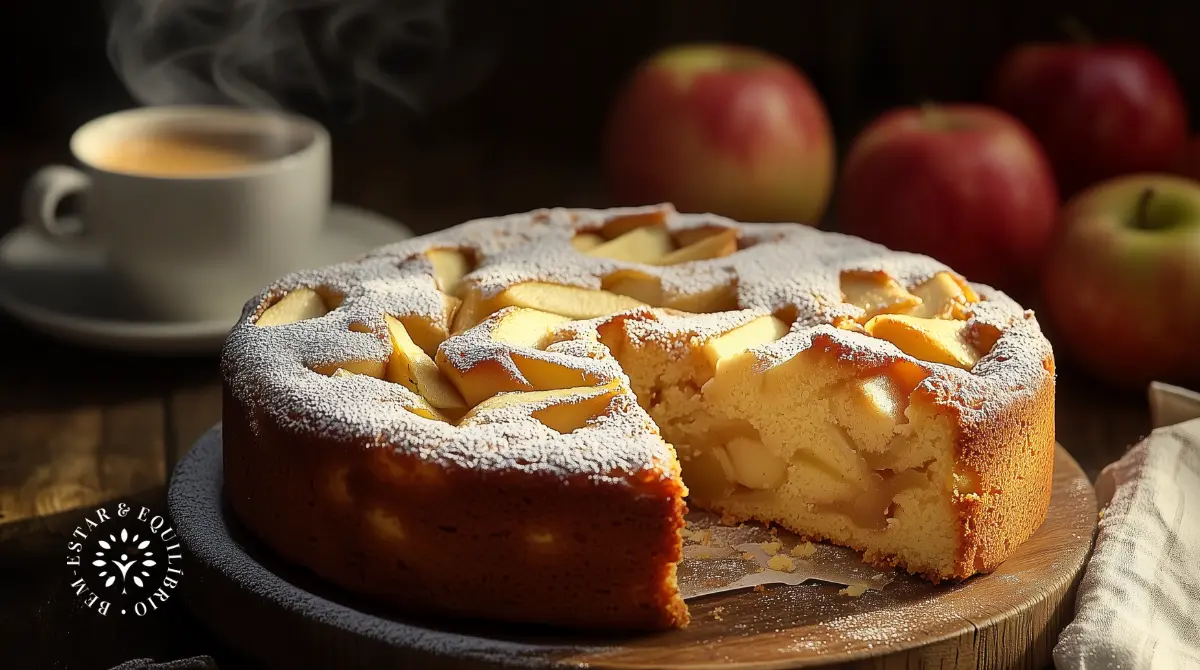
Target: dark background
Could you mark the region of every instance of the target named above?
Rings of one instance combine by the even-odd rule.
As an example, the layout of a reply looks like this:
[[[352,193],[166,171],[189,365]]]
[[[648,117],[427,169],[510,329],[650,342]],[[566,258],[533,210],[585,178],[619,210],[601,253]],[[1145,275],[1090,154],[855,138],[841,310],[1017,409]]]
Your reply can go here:
[[[421,230],[450,225],[466,217],[544,206],[605,205],[596,177],[596,161],[606,109],[622,80],[640,60],[666,44],[695,40],[735,41],[759,46],[789,58],[811,78],[825,100],[842,150],[864,123],[890,105],[978,99],[996,62],[1009,47],[1026,40],[1063,39],[1062,20],[1075,16],[1102,39],[1134,39],[1153,45],[1176,73],[1196,110],[1200,104],[1200,69],[1194,28],[1200,24],[1200,3],[1164,0],[1138,2],[1022,0],[873,2],[868,0],[789,1],[646,0],[595,2],[524,1],[456,3],[448,58],[460,63],[442,74],[420,54],[395,54],[394,65],[426,71],[438,89],[463,89],[430,93],[428,107],[417,111],[375,92],[364,101],[314,100],[302,90],[287,97],[290,106],[326,121],[335,135],[335,195],[342,200],[380,210]],[[43,161],[67,159],[66,141],[74,127],[98,114],[134,105],[105,57],[107,30],[104,2],[4,2],[0,23],[7,38],[0,42],[0,196],[8,209],[0,230],[15,226],[16,196],[25,177]],[[513,183],[481,183],[480,174],[495,174],[497,163],[513,166]],[[215,7],[232,0],[211,0]]]

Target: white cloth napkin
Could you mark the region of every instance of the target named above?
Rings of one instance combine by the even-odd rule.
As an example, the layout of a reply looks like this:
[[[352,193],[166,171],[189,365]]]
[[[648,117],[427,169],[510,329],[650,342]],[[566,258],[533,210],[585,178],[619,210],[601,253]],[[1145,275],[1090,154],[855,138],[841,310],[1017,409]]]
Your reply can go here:
[[[1200,668],[1200,417],[1200,394],[1156,383],[1150,393],[1156,429],[1118,461],[1103,469],[1095,485],[1102,513],[1095,548],[1078,590],[1075,619],[1063,630],[1053,654],[1057,670],[1164,670]]]

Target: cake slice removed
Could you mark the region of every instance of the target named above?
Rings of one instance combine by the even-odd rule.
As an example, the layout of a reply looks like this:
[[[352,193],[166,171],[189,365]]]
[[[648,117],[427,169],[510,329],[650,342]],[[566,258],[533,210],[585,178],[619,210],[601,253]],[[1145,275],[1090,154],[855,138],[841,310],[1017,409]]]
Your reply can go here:
[[[714,315],[690,318],[691,332],[680,333],[669,317],[642,312],[612,318],[598,327],[602,339],[629,375],[634,392],[678,454],[690,506],[722,513],[728,518],[777,524],[812,540],[826,540],[864,552],[864,559],[879,566],[898,566],[937,582],[990,571],[1040,524],[1049,495],[1048,475],[1053,461],[1053,426],[1049,420],[1024,425],[1027,409],[1001,409],[984,431],[977,428],[983,408],[972,408],[951,397],[931,371],[940,364],[915,359],[904,351],[921,348],[827,327],[791,335],[772,315]],[[925,350],[938,346],[930,337],[938,328],[912,328]],[[1030,402],[1052,405],[1053,387],[1049,383]],[[943,344],[962,358],[968,345],[956,338]],[[968,323],[954,321],[944,325],[968,328]],[[973,363],[985,352],[972,351]]]

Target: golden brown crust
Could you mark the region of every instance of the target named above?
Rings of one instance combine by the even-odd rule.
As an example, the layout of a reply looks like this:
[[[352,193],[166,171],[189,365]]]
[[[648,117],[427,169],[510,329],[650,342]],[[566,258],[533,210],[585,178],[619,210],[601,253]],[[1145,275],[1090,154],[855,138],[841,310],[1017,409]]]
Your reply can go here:
[[[1041,525],[1048,511],[1052,486],[1055,445],[1055,383],[1052,357],[1048,357],[1043,366],[1046,371],[1038,387],[1008,398],[1000,407],[990,409],[988,421],[969,423],[963,427],[958,442],[958,471],[973,474],[975,481],[974,491],[960,491],[954,502],[960,518],[960,550],[953,578],[963,578],[973,574],[991,572]]]
[[[688,610],[674,588],[674,568],[681,555],[678,530],[682,528],[685,508],[677,481],[650,481],[653,490],[634,491],[631,487],[584,480],[572,481],[508,474],[393,467],[384,464],[393,454],[380,445],[344,443],[290,432],[261,413],[251,421],[251,409],[225,391],[223,438],[226,495],[236,515],[278,554],[341,586],[380,598],[408,611],[480,617],[519,622],[556,622],[564,626],[616,629],[664,629],[686,625]],[[378,533],[368,518],[375,508],[399,521],[405,538]],[[331,503],[323,493],[341,471],[351,498],[344,507]],[[542,546],[527,539],[532,528],[554,536],[553,542]]]

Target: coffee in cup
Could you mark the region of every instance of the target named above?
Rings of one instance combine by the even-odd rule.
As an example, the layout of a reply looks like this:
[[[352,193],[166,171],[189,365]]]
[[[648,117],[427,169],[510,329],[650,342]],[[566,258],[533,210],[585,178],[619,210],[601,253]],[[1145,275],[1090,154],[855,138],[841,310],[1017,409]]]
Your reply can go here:
[[[257,138],[238,133],[215,134],[181,130],[138,135],[115,142],[97,157],[96,165],[105,170],[151,176],[168,176],[185,177],[208,176],[239,171],[263,162],[283,158],[255,146]]]
[[[291,272],[310,255],[326,219],[330,195],[328,132],[313,120],[282,113],[202,106],[198,107],[150,107],[115,113],[89,122],[74,132],[69,147],[82,168],[50,165],[36,173],[26,188],[23,206],[26,221],[56,239],[89,236],[104,247],[115,272],[147,316],[168,320],[233,320],[247,297],[278,276]],[[79,219],[59,218],[57,211],[62,200],[76,194],[82,200]]]

